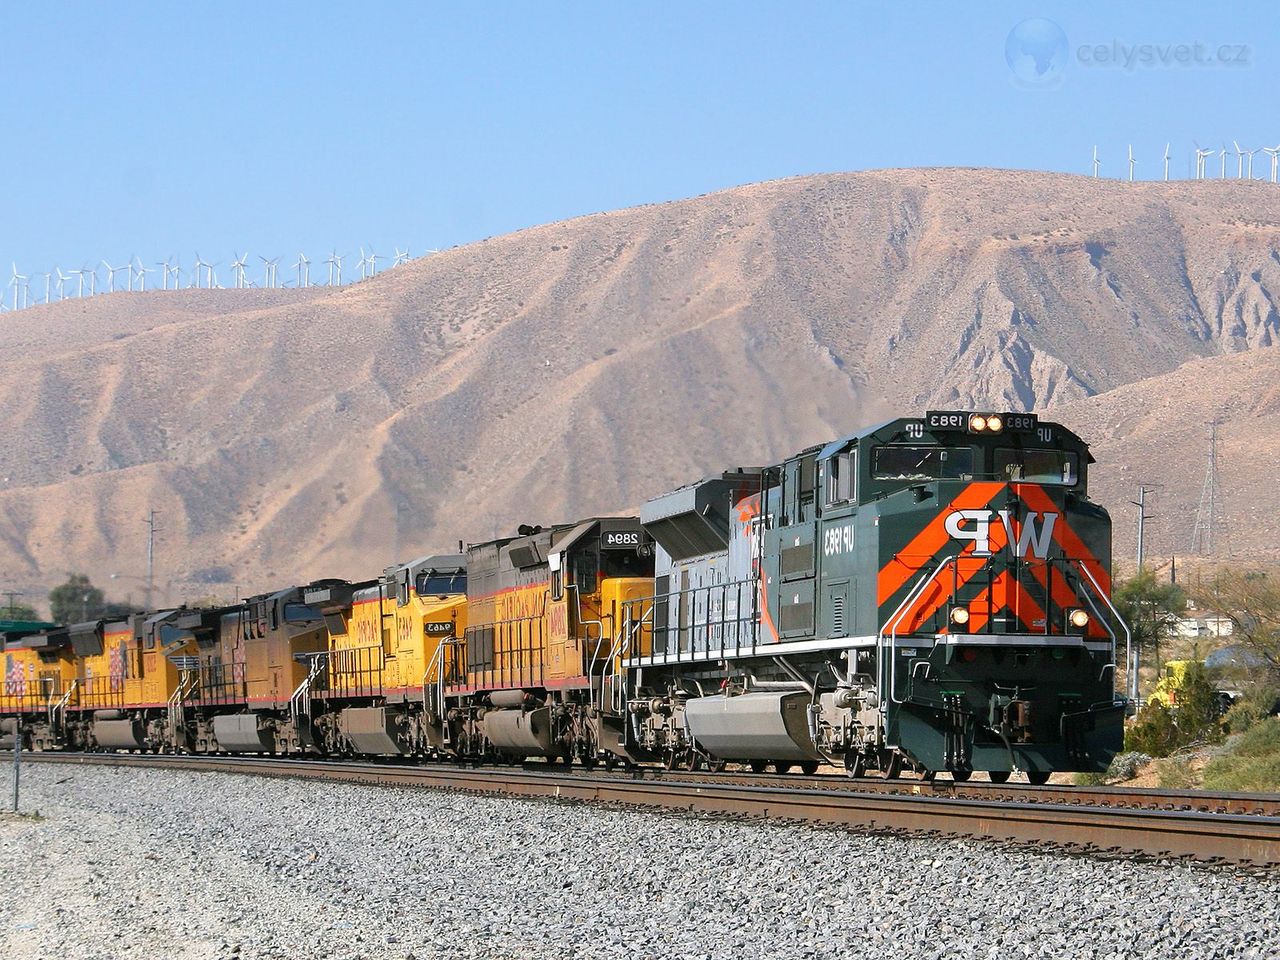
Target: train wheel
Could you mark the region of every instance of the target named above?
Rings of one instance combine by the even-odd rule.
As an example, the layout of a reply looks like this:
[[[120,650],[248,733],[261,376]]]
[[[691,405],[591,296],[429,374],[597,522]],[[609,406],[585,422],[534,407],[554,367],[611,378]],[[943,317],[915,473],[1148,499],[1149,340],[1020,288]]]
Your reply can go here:
[[[956,782],[967,782],[971,777],[973,771],[965,769],[967,770],[952,770],[952,779]]]
[[[663,765],[666,770],[675,770],[679,765],[679,758],[675,749],[673,748],[666,751],[663,758]]]
[[[895,751],[890,754],[887,764],[884,769],[884,777],[888,780],[895,780],[900,777],[902,770],[902,760],[900,754]]]
[[[1051,774],[1049,771],[1027,771],[1028,782],[1033,785],[1041,786],[1047,784]]]
[[[773,764],[774,769],[777,774],[784,774],[789,773],[793,765],[788,762],[782,762],[780,761]]]
[[[718,758],[708,758],[707,765],[708,771],[716,773],[723,772],[726,766],[726,761]]]
[[[989,771],[988,775],[992,783],[1001,784],[1007,782],[1010,777],[1010,771]]]
[[[603,761],[603,764],[606,771],[611,772],[618,766],[618,760],[617,756],[611,753],[607,753]]]
[[[862,753],[854,751],[850,751],[845,754],[844,761],[846,771],[849,777],[854,778],[860,778],[866,775],[866,761],[865,757]]]
[[[816,761],[804,761],[799,764],[800,769],[803,774],[810,776],[816,774],[820,764]]]
[[[768,762],[761,760],[751,760],[749,764],[751,771],[756,774],[764,774],[768,768]]]

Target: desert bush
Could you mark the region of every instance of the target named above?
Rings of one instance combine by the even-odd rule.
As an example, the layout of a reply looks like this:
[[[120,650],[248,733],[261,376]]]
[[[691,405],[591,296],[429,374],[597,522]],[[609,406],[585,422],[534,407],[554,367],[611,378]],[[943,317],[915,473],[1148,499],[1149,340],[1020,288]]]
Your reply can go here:
[[[1114,757],[1105,775],[1107,780],[1128,780],[1136,776],[1140,769],[1153,759],[1150,755],[1140,751],[1133,750],[1118,754]]]

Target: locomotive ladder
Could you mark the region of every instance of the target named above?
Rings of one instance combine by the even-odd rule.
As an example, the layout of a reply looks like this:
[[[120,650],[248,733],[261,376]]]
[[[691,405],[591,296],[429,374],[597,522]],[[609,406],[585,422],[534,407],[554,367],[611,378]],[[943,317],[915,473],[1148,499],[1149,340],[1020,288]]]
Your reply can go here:
[[[327,666],[329,655],[328,651],[311,654],[304,654],[296,655],[299,660],[305,657],[310,663],[307,675],[291,695],[289,708],[291,720],[296,730],[300,730],[300,720],[304,715],[309,721],[311,714],[311,689],[315,681],[321,674]]]
[[[177,747],[182,726],[185,702],[197,685],[199,678],[198,670],[199,662],[197,657],[169,655],[168,659],[178,668],[180,677],[174,691],[168,699],[166,709],[166,731],[170,744]]]
[[[53,693],[50,694],[48,708],[48,716],[50,728],[57,735],[62,732],[61,726],[65,721],[66,709],[79,684],[79,679],[74,679],[66,691],[55,703],[53,699]]]

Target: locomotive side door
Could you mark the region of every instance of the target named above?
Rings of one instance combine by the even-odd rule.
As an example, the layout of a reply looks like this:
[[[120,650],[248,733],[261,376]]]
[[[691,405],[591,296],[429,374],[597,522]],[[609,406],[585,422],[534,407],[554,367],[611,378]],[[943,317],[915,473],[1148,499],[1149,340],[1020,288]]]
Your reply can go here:
[[[786,462],[782,469],[778,526],[766,533],[764,569],[770,616],[781,642],[812,638],[815,632],[815,579],[817,572],[816,540],[817,520],[817,461],[815,452],[809,452]]]

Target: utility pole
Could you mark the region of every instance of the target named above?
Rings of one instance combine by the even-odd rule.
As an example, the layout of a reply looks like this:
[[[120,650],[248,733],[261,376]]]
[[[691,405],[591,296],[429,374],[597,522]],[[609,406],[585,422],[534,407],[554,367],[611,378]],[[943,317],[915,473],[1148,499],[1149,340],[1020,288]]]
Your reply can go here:
[[[1137,567],[1138,572],[1141,573],[1144,565],[1145,521],[1153,517],[1145,513],[1146,496],[1150,489],[1146,485],[1139,484],[1138,500],[1129,502],[1138,508],[1137,529],[1137,545],[1136,549]]]
[[[25,596],[22,592],[6,591],[4,595],[8,598],[8,615],[11,620],[14,618],[16,608],[15,599],[17,597]]]
[[[154,583],[154,549],[155,535],[158,531],[155,520],[157,512],[153,508],[144,522],[148,527],[147,558],[147,569],[146,590],[144,602],[145,607],[148,612],[152,612],[152,602]]]

